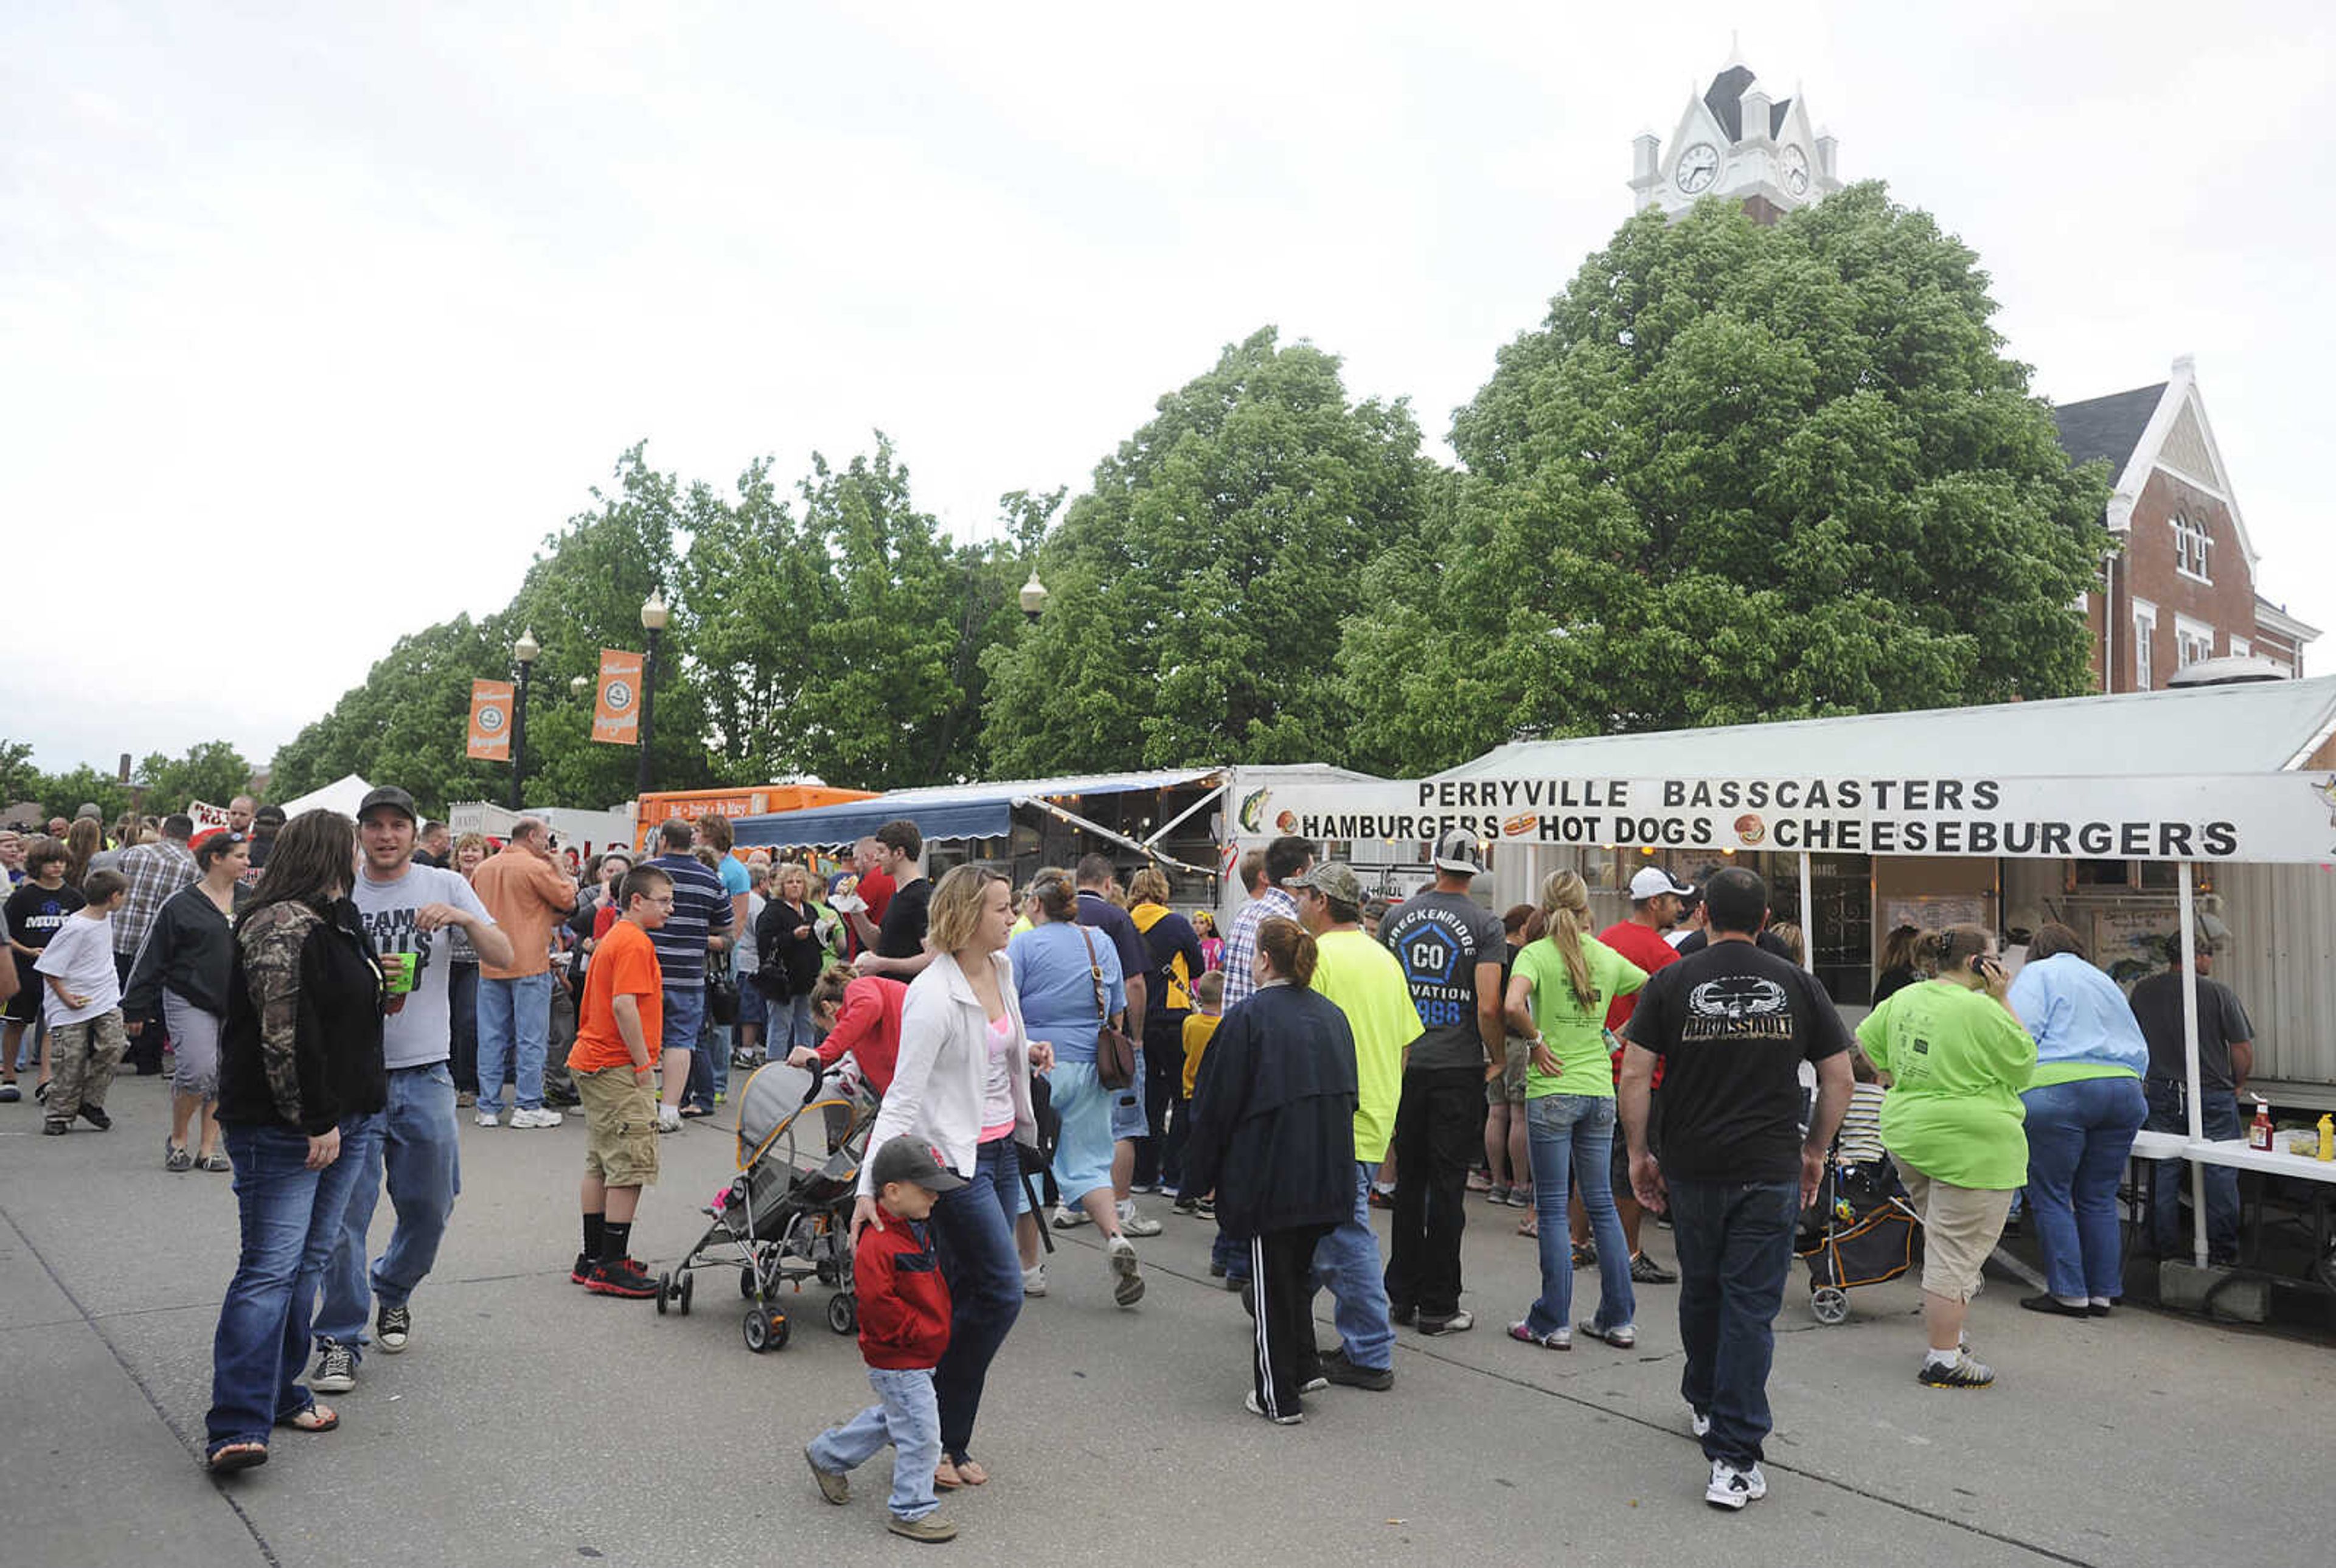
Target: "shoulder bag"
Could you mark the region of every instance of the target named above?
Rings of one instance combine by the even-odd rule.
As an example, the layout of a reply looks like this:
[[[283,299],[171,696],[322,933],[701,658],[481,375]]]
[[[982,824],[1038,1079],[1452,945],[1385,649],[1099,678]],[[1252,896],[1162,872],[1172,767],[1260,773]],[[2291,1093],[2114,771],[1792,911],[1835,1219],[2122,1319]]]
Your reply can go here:
[[[1095,947],[1092,929],[1082,925],[1078,928],[1089,958],[1091,980],[1097,1009],[1096,1066],[1098,1084],[1107,1091],[1129,1088],[1134,1081],[1136,1067],[1136,1047],[1124,1032],[1111,1023],[1106,989]]]

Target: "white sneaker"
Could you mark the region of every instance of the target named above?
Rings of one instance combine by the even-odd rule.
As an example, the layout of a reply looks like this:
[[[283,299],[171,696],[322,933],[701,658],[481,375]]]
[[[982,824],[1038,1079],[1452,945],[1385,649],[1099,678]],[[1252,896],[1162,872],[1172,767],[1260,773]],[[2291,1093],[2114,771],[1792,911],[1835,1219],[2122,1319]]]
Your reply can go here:
[[[562,1113],[545,1107],[531,1109],[514,1109],[509,1125],[514,1128],[549,1128],[560,1126],[565,1121]]]
[[[1089,1223],[1090,1218],[1083,1208],[1073,1209],[1066,1205],[1058,1204],[1054,1211],[1050,1222],[1053,1229],[1066,1230]]]
[[[1748,1502],[1764,1498],[1767,1490],[1765,1479],[1757,1464],[1740,1470],[1725,1461],[1716,1460],[1711,1462],[1710,1477],[1707,1490],[1707,1502],[1712,1505],[1731,1510],[1741,1510]]]
[[[1047,1293],[1047,1282],[1045,1263],[1037,1265],[1022,1272],[1026,1297],[1044,1298]]]
[[[681,1130],[683,1124],[677,1106],[660,1101],[657,1109],[657,1131],[661,1134],[676,1133]]]
[[[1163,1228],[1161,1222],[1144,1215],[1131,1198],[1119,1203],[1117,1214],[1120,1229],[1124,1234],[1140,1237],[1149,1237],[1160,1234]]]
[[[475,1111],[474,1123],[479,1127],[495,1127],[501,1125],[497,1110],[482,1106]]]
[[[1260,1403],[1253,1388],[1244,1398],[1244,1408],[1251,1413],[1270,1419],[1276,1425],[1291,1426],[1304,1423],[1303,1412],[1294,1412],[1277,1416],[1270,1415]]]
[[[1135,1250],[1125,1235],[1111,1236],[1105,1246],[1107,1261],[1114,1278],[1114,1298],[1116,1305],[1129,1309],[1141,1300],[1145,1291],[1145,1283],[1138,1272],[1138,1261]]]
[[[1711,1421],[1708,1414],[1691,1409],[1691,1429],[1693,1436],[1699,1439],[1708,1435],[1711,1426]]]

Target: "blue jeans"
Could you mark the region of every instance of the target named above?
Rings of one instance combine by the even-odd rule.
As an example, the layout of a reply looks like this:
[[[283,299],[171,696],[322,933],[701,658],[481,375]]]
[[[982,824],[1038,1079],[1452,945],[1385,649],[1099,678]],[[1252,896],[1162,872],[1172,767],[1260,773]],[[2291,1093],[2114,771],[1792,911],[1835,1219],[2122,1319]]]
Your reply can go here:
[[[1322,1286],[1332,1292],[1335,1303],[1334,1320],[1347,1359],[1356,1366],[1374,1370],[1391,1369],[1394,1336],[1384,1283],[1384,1271],[1376,1236],[1369,1222],[1368,1194],[1377,1162],[1357,1162],[1353,1213],[1317,1245],[1312,1264]]]
[[[665,1052],[678,1050],[698,1053],[706,1012],[704,987],[666,984],[662,992],[661,1048]],[[700,1069],[696,1056],[692,1055],[681,1101],[689,1102],[697,1086],[696,1082]],[[707,1089],[706,1103],[710,1109],[711,1088]]]
[[[433,1266],[461,1184],[454,1086],[445,1063],[389,1070],[387,1104],[384,1112],[352,1120],[344,1135],[342,1161],[357,1166],[344,1212],[341,1233],[327,1264],[314,1330],[319,1343],[338,1343],[363,1357],[370,1306],[376,1296],[384,1306],[404,1305]],[[367,1235],[384,1180],[397,1219],[388,1246],[367,1271]]]
[[[2192,1254],[2190,1237],[2182,1226],[2180,1201],[2189,1183],[2189,1163],[2183,1160],[2154,1161],[2152,1213],[2153,1240],[2160,1257],[2189,1258]],[[2229,1166],[2204,1166],[2209,1260],[2222,1264],[2236,1262],[2241,1213],[2237,1172]],[[2183,1084],[2155,1078],[2146,1081],[2147,1129],[2188,1135]],[[2201,1106],[2203,1135],[2209,1141],[2233,1140],[2244,1135],[2235,1097],[2229,1090],[2204,1089]]]
[[[774,1002],[769,1005],[768,1053],[774,1057],[783,1056],[786,1049],[813,1047],[817,1042],[817,1032],[812,1001],[808,994],[783,1002]]]
[[[941,1447],[953,1461],[966,1458],[989,1366],[1021,1310],[1024,1296],[1021,1266],[1013,1234],[1013,1218],[1020,1181],[1020,1165],[1011,1135],[979,1144],[974,1167],[963,1187],[938,1195],[930,1222],[935,1245],[953,1301],[949,1345],[933,1373]]]
[[[311,1313],[318,1281],[338,1233],[338,1217],[362,1172],[350,1154],[352,1140],[369,1117],[351,1117],[342,1125],[342,1156],[318,1172],[304,1168],[309,1141],[296,1132],[274,1125],[222,1125],[219,1137],[232,1164],[242,1234],[238,1266],[223,1301],[214,1339],[213,1402],[207,1418],[206,1454],[231,1443],[268,1441],[272,1427],[313,1405],[313,1396],[299,1380],[307,1364]]]
[[[1594,1326],[1601,1331],[1634,1324],[1635,1300],[1630,1277],[1630,1255],[1613,1198],[1611,1165],[1617,1103],[1610,1096],[1552,1094],[1526,1100],[1528,1146],[1537,1220],[1541,1293],[1526,1315],[1527,1327],[1539,1336],[1570,1326],[1573,1278],[1568,1217],[1569,1178],[1579,1188],[1597,1250],[1601,1292]]]
[[[2140,1079],[2122,1076],[2079,1080],[2028,1090],[2023,1095],[2029,1154],[2027,1194],[2049,1293],[2068,1300],[2116,1298],[2123,1295],[2121,1237],[2116,1194],[2136,1134],[2148,1115]]]
[[[1766,1388],[1773,1356],[1773,1329],[1793,1260],[1794,1230],[1800,1208],[1798,1183],[1741,1183],[1667,1179],[1680,1279],[1679,1313],[1685,1359],[1680,1392],[1692,1408],[1708,1416],[1711,1426],[1701,1445],[1707,1457],[1741,1466],[1757,1463],[1773,1424]]]
[[[897,1448],[889,1507],[894,1517],[906,1521],[921,1518],[938,1507],[934,1476],[942,1448],[933,1370],[871,1368],[867,1374],[881,1403],[862,1410],[843,1426],[821,1433],[808,1446],[812,1462],[824,1472],[842,1473],[855,1469],[889,1444]]]
[[[504,1082],[512,1083],[515,1108],[535,1110],[542,1108],[542,1087],[550,1019],[551,976],[547,973],[513,979],[480,978],[477,1006],[479,1107],[483,1110],[499,1109]]]

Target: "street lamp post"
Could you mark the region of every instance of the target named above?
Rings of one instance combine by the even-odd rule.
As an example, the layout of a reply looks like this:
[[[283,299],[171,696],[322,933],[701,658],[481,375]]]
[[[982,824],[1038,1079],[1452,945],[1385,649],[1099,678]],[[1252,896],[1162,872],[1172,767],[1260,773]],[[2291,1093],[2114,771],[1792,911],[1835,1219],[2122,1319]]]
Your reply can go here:
[[[1029,578],[1017,595],[1019,606],[1028,623],[1035,625],[1039,619],[1049,593],[1040,580],[1035,562]]]
[[[651,753],[654,695],[657,667],[658,639],[669,618],[669,609],[655,589],[640,609],[640,619],[647,638],[643,663],[638,757],[637,774],[637,796],[648,794],[651,781]]]
[[[514,813],[521,809],[523,775],[526,764],[526,716],[531,667],[542,650],[529,628],[513,647],[513,656],[518,665],[518,678],[512,713],[512,766],[508,805]]]

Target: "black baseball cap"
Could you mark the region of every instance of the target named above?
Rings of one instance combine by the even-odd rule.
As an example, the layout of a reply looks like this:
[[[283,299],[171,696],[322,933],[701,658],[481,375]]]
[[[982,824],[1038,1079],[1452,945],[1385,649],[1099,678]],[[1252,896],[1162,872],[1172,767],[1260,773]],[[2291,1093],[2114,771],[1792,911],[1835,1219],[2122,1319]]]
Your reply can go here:
[[[871,1165],[871,1182],[879,1191],[887,1183],[900,1182],[920,1185],[936,1193],[957,1190],[966,1185],[964,1180],[943,1167],[937,1151],[915,1136],[900,1135],[888,1141],[877,1153]]]
[[[418,813],[410,793],[400,787],[385,785],[374,788],[362,800],[355,817],[360,823],[371,813],[378,808],[388,807],[401,812],[418,825]]]

